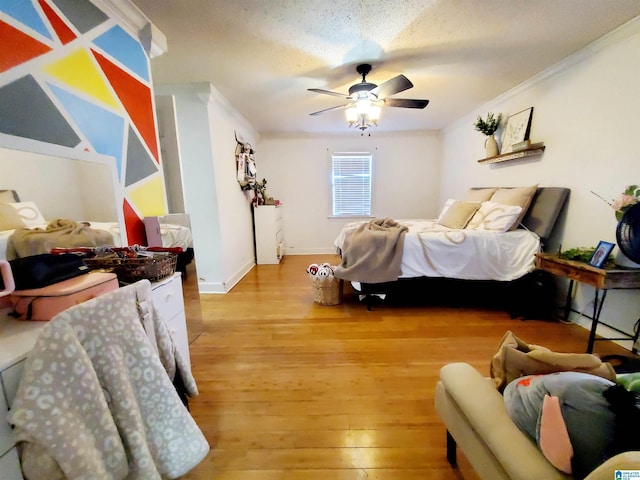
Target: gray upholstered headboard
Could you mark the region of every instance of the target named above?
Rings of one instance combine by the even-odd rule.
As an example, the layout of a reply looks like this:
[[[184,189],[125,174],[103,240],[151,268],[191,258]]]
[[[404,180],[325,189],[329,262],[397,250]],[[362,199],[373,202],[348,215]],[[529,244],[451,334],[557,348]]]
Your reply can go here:
[[[558,187],[538,187],[530,205],[521,223],[526,228],[534,232],[540,237],[543,247],[547,244],[554,231],[557,221],[568,199],[570,192],[570,188]],[[479,189],[487,187],[472,187],[472,189]]]
[[[568,199],[570,193],[570,189],[562,187],[538,187],[531,204],[524,217],[522,223],[526,228],[534,232],[541,238],[543,245],[546,244],[553,232],[560,214]]]

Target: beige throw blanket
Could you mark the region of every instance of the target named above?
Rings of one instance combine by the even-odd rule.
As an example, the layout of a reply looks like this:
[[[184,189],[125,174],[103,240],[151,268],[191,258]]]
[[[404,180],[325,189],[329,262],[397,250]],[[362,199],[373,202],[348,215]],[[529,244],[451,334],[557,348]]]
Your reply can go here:
[[[99,479],[125,479],[129,480],[178,478],[198,464],[208,453],[210,446],[179,397],[163,364],[170,363],[180,369],[189,393],[197,393],[192,375],[173,346],[169,331],[153,305],[149,280],[142,280],[64,311],[44,326],[33,349],[28,356],[17,394],[8,418],[9,423],[15,425],[14,436],[21,446],[21,459],[25,478],[55,480],[60,479],[90,480]]]
[[[369,283],[380,283],[397,280],[401,273],[401,262],[405,235],[409,228],[389,218],[371,220],[361,225],[344,240],[341,254],[343,262],[335,270],[334,275],[339,279]]]
[[[113,236],[107,231],[91,229],[88,224],[66,219],[57,219],[49,223],[46,228],[17,228],[9,238],[7,246],[7,260],[45,253],[49,253],[53,247],[84,247],[114,245]]]

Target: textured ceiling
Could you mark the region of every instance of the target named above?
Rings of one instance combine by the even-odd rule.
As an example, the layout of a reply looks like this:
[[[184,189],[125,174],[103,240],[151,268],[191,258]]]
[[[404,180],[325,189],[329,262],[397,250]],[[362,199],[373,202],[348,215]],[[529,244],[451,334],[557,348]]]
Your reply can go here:
[[[133,0],[136,4],[167,37],[168,51],[151,62],[154,83],[158,85],[209,81],[260,133],[281,132],[348,132],[341,109],[312,117],[309,113],[342,104],[341,98],[309,92],[307,88],[318,88],[346,94],[351,85],[361,80],[355,69],[359,63],[372,63],[373,69],[367,80],[378,85],[403,72],[413,83],[415,87],[392,98],[430,99],[430,104],[423,110],[385,107],[377,131],[440,129],[532,76],[542,71],[640,14],[640,0],[366,0],[334,0],[328,3],[312,0]]]

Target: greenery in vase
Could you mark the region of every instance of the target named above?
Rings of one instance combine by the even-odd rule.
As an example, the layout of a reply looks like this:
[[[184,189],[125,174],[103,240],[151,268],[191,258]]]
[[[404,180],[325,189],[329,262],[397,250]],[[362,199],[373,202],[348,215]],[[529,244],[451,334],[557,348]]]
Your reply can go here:
[[[499,114],[495,117],[493,113],[488,113],[486,119],[483,119],[480,115],[474,124],[475,129],[480,132],[487,136],[491,136],[496,132],[500,125],[500,122],[502,118],[502,114]]]

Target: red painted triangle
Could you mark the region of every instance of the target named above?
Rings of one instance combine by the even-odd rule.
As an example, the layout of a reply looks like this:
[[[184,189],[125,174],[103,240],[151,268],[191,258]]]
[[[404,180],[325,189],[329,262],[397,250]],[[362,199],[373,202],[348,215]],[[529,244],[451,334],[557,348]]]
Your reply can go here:
[[[125,199],[123,202],[123,212],[127,235],[128,245],[146,245],[146,233],[144,223],[131,206],[129,202]]]
[[[0,21],[0,37],[2,40],[2,48],[0,48],[0,72],[6,71],[20,64],[46,53],[50,51],[50,47],[38,41],[10,25],[4,22]]]
[[[156,162],[159,163],[155,118],[153,113],[152,94],[150,88],[136,79],[92,49],[93,54],[127,112],[138,131],[147,145]]]
[[[38,2],[49,21],[51,25],[54,29],[58,37],[63,44],[67,44],[77,38],[74,32],[69,27],[44,0],[39,0]]]

